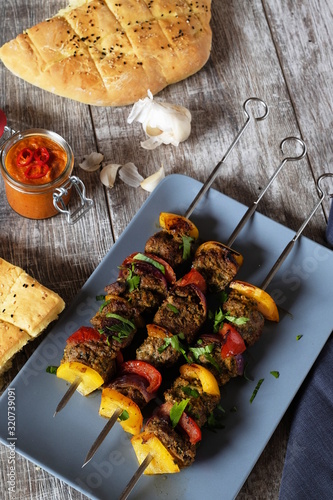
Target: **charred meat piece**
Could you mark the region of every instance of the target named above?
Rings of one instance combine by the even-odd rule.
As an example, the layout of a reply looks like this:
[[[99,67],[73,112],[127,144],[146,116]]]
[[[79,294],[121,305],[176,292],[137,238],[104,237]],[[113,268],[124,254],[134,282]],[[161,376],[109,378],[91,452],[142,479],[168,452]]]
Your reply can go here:
[[[116,371],[116,356],[117,352],[111,347],[113,346],[107,344],[103,335],[99,340],[90,340],[83,342],[71,342],[66,344],[63,357],[61,363],[76,361],[88,366],[98,372],[104,380],[106,380],[114,376]]]
[[[195,358],[195,362],[200,364],[208,369],[213,374],[217,381],[219,386],[223,386],[232,378],[243,374],[244,363],[242,355],[232,356],[223,359],[221,355],[221,351],[223,340],[221,336],[217,334],[213,334],[209,335],[202,335],[199,340],[199,342],[194,347],[195,350],[197,348],[204,352],[206,347],[210,346],[209,355],[204,354],[200,354],[198,358]]]
[[[181,468],[187,467],[193,463],[195,459],[196,450],[196,446],[191,444],[187,438],[179,433],[174,429],[172,427],[168,418],[161,416],[154,416],[147,421],[144,430],[155,434],[162,443],[172,455],[176,464]]]
[[[116,296],[112,296],[112,298],[105,303],[91,320],[92,325],[100,332],[105,334],[108,338],[109,344],[117,351],[126,347],[131,343],[136,332],[136,327],[142,325],[142,320],[137,311],[133,310],[130,304],[123,298]]]
[[[167,368],[173,366],[177,361],[182,354],[174,349],[173,349],[171,345],[165,346],[165,339],[161,338],[152,337],[148,336],[136,351],[136,359],[148,362],[157,368]]]
[[[203,391],[202,386],[199,380],[191,379],[190,381],[180,375],[174,382],[171,388],[164,393],[165,401],[172,404],[179,403],[185,399],[189,399],[189,402],[186,408],[186,413],[192,417],[195,420],[199,427],[202,427],[206,422],[209,415],[216,407],[221,397],[208,394]]]
[[[168,287],[166,279],[161,271],[149,263],[137,261],[133,261],[121,268],[117,281],[105,287],[106,294],[116,294],[131,302],[131,307],[139,313],[146,315],[153,314],[167,293]]]
[[[199,288],[192,284],[182,286],[176,286],[169,292],[167,297],[160,306],[154,317],[153,322],[157,325],[167,328],[171,333],[176,334],[182,333],[185,337],[185,341],[189,344],[193,342],[194,338],[206,319],[207,310],[205,297],[199,289]]]
[[[165,230],[163,230],[156,233],[147,240],[145,247],[145,252],[157,255],[167,261],[171,265],[175,268],[180,265],[183,261],[183,257],[182,238],[176,238],[171,234]]]
[[[258,341],[262,333],[264,325],[264,317],[258,310],[255,301],[250,298],[243,295],[235,290],[231,290],[226,301],[223,305],[223,310],[224,312],[236,317],[244,317],[249,320],[243,325],[237,325],[237,331],[239,332],[247,346],[251,346]]]
[[[199,247],[195,254],[193,262],[193,267],[202,274],[206,281],[209,289],[213,292],[218,292],[224,290],[228,284],[232,281],[238,271],[242,261],[240,254],[217,242],[206,242]]]

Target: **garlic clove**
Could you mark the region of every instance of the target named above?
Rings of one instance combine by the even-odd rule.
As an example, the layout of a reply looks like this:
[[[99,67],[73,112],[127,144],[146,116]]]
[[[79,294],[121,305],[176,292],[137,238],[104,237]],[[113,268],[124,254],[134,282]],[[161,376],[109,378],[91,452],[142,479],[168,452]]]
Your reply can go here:
[[[91,153],[85,157],[82,163],[79,163],[79,165],[82,169],[86,171],[91,172],[95,171],[99,169],[102,161],[103,161],[104,157],[101,153],[93,152]]]
[[[165,176],[165,173],[163,165],[159,170],[150,176],[143,180],[140,184],[143,189],[149,192],[152,192],[159,183]]]
[[[132,187],[136,188],[140,186],[140,184],[144,179],[139,173],[137,168],[134,163],[129,162],[122,166],[120,170],[119,171],[119,176],[123,182]]]
[[[103,185],[109,188],[113,187],[115,182],[118,170],[121,166],[121,164],[109,164],[104,167],[103,168],[100,174],[100,179]]]

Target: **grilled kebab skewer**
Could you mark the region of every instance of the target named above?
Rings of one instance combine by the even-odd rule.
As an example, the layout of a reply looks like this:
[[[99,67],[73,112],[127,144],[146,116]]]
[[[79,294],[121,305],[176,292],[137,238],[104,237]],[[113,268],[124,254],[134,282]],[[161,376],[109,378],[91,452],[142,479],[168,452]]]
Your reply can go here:
[[[161,442],[154,432],[155,427],[154,421],[150,424],[148,420],[147,428],[140,434],[133,437],[132,441],[140,466],[129,482],[121,495],[120,500],[126,500],[143,473],[149,474],[149,467],[151,467],[151,474],[162,472],[160,469],[160,464],[166,463],[163,472],[167,472],[165,469],[170,465],[170,472],[178,472],[179,467],[167,448]],[[239,292],[243,292],[245,296],[256,301],[258,305],[258,310],[264,314],[269,314],[273,312],[273,321],[275,315],[274,310],[270,306],[269,295],[265,293],[265,289],[271,281],[286,259],[308,223],[321,204],[325,196],[320,184],[323,178],[333,174],[325,174],[317,180],[317,185],[320,195],[320,199],[303,223],[292,239],[286,246],[269,272],[262,285],[262,290],[243,282],[236,282],[236,285],[232,283],[231,288]],[[207,361],[201,356],[200,361],[207,364]],[[160,456],[163,462],[156,460]],[[225,383],[221,379],[220,384]],[[152,432],[148,431],[149,428]]]
[[[170,338],[175,333],[179,333],[179,320],[178,324],[178,332],[174,332],[172,327],[170,332],[165,330],[165,321],[170,320],[171,308],[179,310],[178,303],[182,294],[184,298],[183,290],[175,287],[174,294],[164,301],[165,307],[160,309],[159,313],[154,319],[155,324],[147,326],[148,336],[137,351],[137,359],[146,361],[158,368],[167,365],[172,365],[180,356],[180,352],[173,348]],[[217,242],[206,242],[198,248],[192,269],[201,271],[208,283],[210,291],[221,291],[234,276],[234,267],[242,264],[242,257],[231,249]],[[306,147],[303,141],[294,137],[289,137],[281,142],[280,147],[283,153],[286,142],[295,141],[303,147],[300,155],[292,157],[286,157],[280,164],[259,197],[246,212],[228,240],[228,244],[235,241],[238,234],[255,211],[261,199],[285,164],[289,161],[302,159],[306,153]],[[163,251],[166,235],[161,232],[149,239],[147,243],[147,250],[159,254],[163,257],[170,258],[170,254],[166,255]],[[92,448],[95,452],[107,434],[102,431],[102,436],[98,437]],[[164,350],[166,336],[170,341],[168,348]],[[110,410],[101,412],[105,416],[110,417]],[[220,270],[217,269],[216,262],[223,263]],[[85,463],[91,459],[92,455],[91,449]],[[193,340],[185,336],[187,343]],[[172,219],[168,228],[172,228]],[[186,312],[186,304],[182,304],[184,307]],[[194,330],[191,335],[196,335]],[[109,431],[112,425],[108,425]]]
[[[216,177],[221,166],[225,161],[243,134],[250,123],[252,118],[257,121],[263,121],[268,115],[269,111],[265,102],[260,99],[255,97],[250,97],[243,104],[243,109],[246,116],[246,120],[232,143],[229,147],[227,152],[216,166],[198,194],[192,202],[185,215],[185,221],[190,216],[198,203],[208,190]],[[72,373],[67,373],[65,379],[71,381],[71,386],[59,403],[54,414],[55,415],[65,406],[75,390],[79,388],[82,383],[82,370],[78,373],[74,374],[74,378]],[[259,103],[264,109],[264,113],[257,116],[252,116],[249,111],[249,105],[254,102]],[[175,250],[176,256],[178,253],[177,248]],[[249,218],[252,214],[248,214]],[[173,261],[173,266],[175,261]]]
[[[140,363],[145,363],[146,367],[166,368],[173,367],[187,347],[193,344],[207,317],[207,307],[205,295],[208,287],[211,291],[222,292],[235,276],[243,262],[241,255],[218,242],[205,242],[197,250],[194,257],[191,271],[175,283],[155,314],[153,322],[147,325],[148,336],[137,350],[136,360],[127,362],[135,364],[138,368]],[[102,398],[99,412],[102,417],[111,418],[117,408],[121,407],[128,413],[129,419],[120,421],[124,430],[133,434],[140,432],[143,421],[141,410],[151,399],[135,379],[126,374],[115,378],[102,390]],[[94,442],[87,455],[83,466],[89,462],[105,438],[107,433],[103,430]],[[107,424],[109,431],[112,425]]]
[[[117,356],[121,350],[130,344],[137,330],[143,327],[147,316],[152,314],[166,295],[169,287],[176,278],[175,272],[167,260],[174,257],[177,267],[187,261],[192,253],[192,247],[198,236],[198,231],[195,225],[187,219],[173,214],[160,213],[160,223],[162,230],[157,233],[164,243],[156,247],[157,255],[150,252],[132,254],[130,257],[126,258],[120,268],[119,276],[116,282],[105,288],[108,294],[100,309],[91,321],[95,329],[83,327],[68,338],[62,361],[57,371],[57,376],[64,379],[72,384],[58,405],[55,414],[61,410],[68,401],[69,397],[76,389],[85,396],[105,383],[115,370]],[[148,240],[145,250],[153,249]]]

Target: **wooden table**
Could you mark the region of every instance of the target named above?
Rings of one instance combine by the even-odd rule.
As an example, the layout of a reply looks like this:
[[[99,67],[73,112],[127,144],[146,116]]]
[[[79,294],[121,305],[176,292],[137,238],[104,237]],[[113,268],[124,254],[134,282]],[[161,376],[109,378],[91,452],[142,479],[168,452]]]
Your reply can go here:
[[[91,107],[47,93],[18,79],[1,66],[0,75],[1,92],[0,105],[7,115],[9,124],[14,130],[41,127],[56,131],[72,145],[76,159],[75,172],[86,184],[88,194],[95,202],[94,208],[74,226],[69,226],[63,216],[37,221],[22,218],[12,211],[6,202],[4,186],[1,181],[0,225],[0,256],[22,267],[44,284],[59,293],[69,305],[81,287],[126,227],[148,196],[147,192],[129,187],[119,181],[112,190],[104,189],[97,173],[84,173],[77,165],[88,153],[95,151],[103,153],[105,162],[122,164],[133,160],[144,178],[163,165],[167,174],[183,173],[203,182],[223,155],[244,122],[243,103],[249,96],[256,96],[266,101],[271,111],[265,122],[252,124],[242,138],[214,183],[215,188],[246,205],[255,200],[283,157],[280,147],[281,140],[289,136],[303,137],[309,152],[300,162],[289,162],[260,204],[258,211],[296,231],[317,200],[316,180],[323,173],[332,171],[333,62],[331,33],[333,24],[333,4],[331,0],[281,1],[213,0],[212,11],[213,42],[210,60],[198,74],[161,92],[159,98],[189,107],[192,114],[192,132],[189,139],[178,147],[163,146],[152,152],[139,147],[144,135],[140,124],[128,125],[126,121],[131,108],[105,108]],[[292,408],[286,414],[239,494],[238,499],[256,498],[277,499],[284,459]],[[58,500],[65,498],[81,500],[85,497],[17,454],[16,461],[16,498]],[[45,2],[14,0],[2,4],[0,40],[1,44],[14,37],[25,28],[55,14],[66,2],[53,0]],[[303,233],[317,242],[326,245],[324,237],[329,208],[328,198]],[[12,368],[4,377],[2,391],[8,385],[41,341],[37,339],[15,357]],[[7,461],[5,446],[1,446],[1,484],[5,485]]]

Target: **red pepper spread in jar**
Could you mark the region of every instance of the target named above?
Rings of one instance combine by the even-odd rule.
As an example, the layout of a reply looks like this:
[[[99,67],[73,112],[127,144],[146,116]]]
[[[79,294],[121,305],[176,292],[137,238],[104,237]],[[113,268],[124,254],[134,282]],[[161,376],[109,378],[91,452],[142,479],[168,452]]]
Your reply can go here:
[[[20,215],[33,219],[42,219],[50,217],[59,213],[53,202],[53,196],[56,190],[65,185],[70,177],[75,162],[71,148],[63,138],[56,133],[43,129],[31,129],[24,132],[15,134],[6,142],[1,154],[1,173],[5,183],[6,194],[9,205]],[[70,189],[61,199],[66,206],[69,201],[70,194]]]
[[[48,183],[58,178],[66,167],[67,157],[66,153],[62,147],[52,140],[42,136],[35,135],[24,138],[13,146],[9,151],[6,157],[6,167],[7,171],[12,178],[25,184],[39,185]]]

